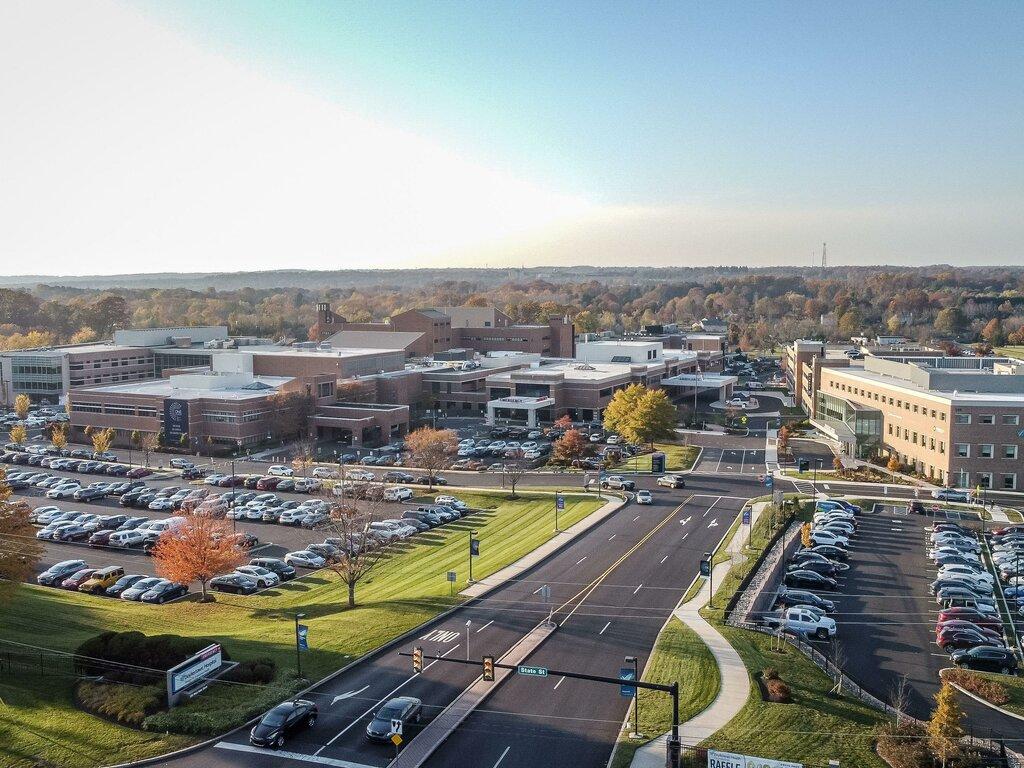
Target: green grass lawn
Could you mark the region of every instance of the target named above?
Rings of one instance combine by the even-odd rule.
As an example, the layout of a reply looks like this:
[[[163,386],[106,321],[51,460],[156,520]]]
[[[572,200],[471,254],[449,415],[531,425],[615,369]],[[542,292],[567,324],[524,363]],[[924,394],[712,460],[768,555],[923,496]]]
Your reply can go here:
[[[699,453],[699,448],[687,445],[663,443],[654,443],[655,451],[660,451],[666,454],[666,471],[686,471],[691,469]],[[647,472],[651,472],[651,453],[646,453],[636,457],[630,458],[614,468],[614,470]]]
[[[459,497],[484,511],[420,535],[378,566],[357,589],[358,607],[347,609],[344,588],[330,572],[315,573],[254,597],[219,595],[216,603],[185,602],[162,606],[142,605],[26,585],[16,590],[0,611],[0,639],[69,651],[99,632],[135,630],[149,634],[170,633],[214,638],[237,660],[268,656],[277,661],[279,679],[294,670],[294,613],[305,612],[311,650],[303,655],[303,674],[315,680],[442,612],[460,599],[450,597],[446,571],[457,571],[456,592],[466,585],[469,530],[477,530],[482,554],[474,560],[474,577],[480,580],[528,553],[554,535],[551,497],[528,494],[512,502],[497,494],[464,494]],[[62,738],[71,743],[104,723],[73,709],[66,691],[48,691],[68,716],[54,718],[55,725],[67,724]],[[565,528],[596,510],[602,503],[592,496],[567,496],[558,522]],[[234,687],[224,692],[210,690],[237,722],[246,720],[242,709],[252,694]],[[6,748],[10,741],[0,738],[0,767],[29,766]],[[33,719],[30,699],[11,697],[16,702],[7,717]],[[34,686],[49,678],[26,677],[12,681],[0,674],[0,681],[18,689],[23,678]],[[110,725],[128,743],[142,736],[137,732]],[[176,709],[184,718],[190,706],[209,709],[201,696],[195,704]],[[97,761],[69,762],[54,761],[62,765],[91,765]],[[102,762],[117,762],[117,756],[109,752]]]
[[[998,355],[1017,358],[1024,359],[1024,346],[1006,346],[1004,347],[997,348],[993,351]]]
[[[1005,675],[983,672],[972,672],[971,674],[999,684],[1005,688],[1009,696],[1009,701],[997,706],[1024,717],[1024,678],[1017,676]]]
[[[694,631],[673,616],[660,634],[642,679],[649,682],[668,684],[678,681],[680,685],[680,721],[684,722],[702,711],[713,702],[719,691],[721,678],[712,653]],[[672,720],[671,696],[657,691],[641,690],[639,695],[640,729],[648,738],[660,736],[669,730]],[[625,732],[620,738],[611,764],[612,768],[626,768],[630,763],[636,750],[644,742],[630,739]]]

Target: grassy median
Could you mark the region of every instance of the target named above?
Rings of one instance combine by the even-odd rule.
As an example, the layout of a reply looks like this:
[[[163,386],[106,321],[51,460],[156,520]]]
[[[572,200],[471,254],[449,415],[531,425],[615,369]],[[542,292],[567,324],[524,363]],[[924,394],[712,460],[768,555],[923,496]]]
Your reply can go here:
[[[312,574],[253,597],[219,595],[216,603],[204,604],[189,600],[164,606],[144,605],[31,586],[20,587],[0,609],[0,640],[71,652],[84,640],[107,630],[208,637],[221,642],[236,661],[270,656],[277,664],[279,685],[295,688],[294,614],[305,612],[311,650],[303,654],[303,676],[316,680],[434,616],[460,600],[450,596],[446,572],[454,569],[458,575],[456,591],[466,583],[469,530],[477,530],[482,553],[474,562],[474,578],[482,579],[532,551],[554,535],[551,496],[524,495],[513,501],[500,494],[458,494],[482,512],[418,536],[375,569],[357,589],[358,607],[347,609],[344,588],[329,571]],[[109,724],[75,709],[70,699],[71,679],[58,678],[23,670],[16,675],[0,674],[3,702],[0,706],[0,767],[25,768],[39,763],[31,754],[55,765],[81,767],[118,762],[133,748],[139,755],[164,752],[186,739],[154,739],[140,732]],[[245,720],[248,709],[262,705],[247,686],[215,686],[193,704],[173,710],[183,724],[194,707],[193,725],[208,724],[213,732]],[[603,503],[591,496],[567,496],[558,522],[565,528],[595,511]],[[32,723],[48,723],[35,748],[27,748],[24,736],[6,738],[5,732],[20,731]]]

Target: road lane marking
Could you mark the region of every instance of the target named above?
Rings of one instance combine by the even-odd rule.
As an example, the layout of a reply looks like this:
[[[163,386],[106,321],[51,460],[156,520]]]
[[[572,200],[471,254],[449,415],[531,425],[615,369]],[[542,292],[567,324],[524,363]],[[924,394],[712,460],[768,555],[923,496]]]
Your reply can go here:
[[[661,559],[660,564],[664,564],[667,559],[668,559],[668,554]]]
[[[332,706],[339,701],[348,699],[356,696],[362,693],[368,689],[370,685],[367,685],[360,689],[346,692],[346,693],[335,696],[332,702]]]
[[[493,624],[494,620],[491,620],[476,630],[475,632],[478,633],[482,631],[492,624]]]
[[[544,589],[544,585],[543,585],[534,590],[533,593],[535,595],[539,593]]]
[[[355,719],[316,751],[314,754],[318,756],[323,750],[330,746],[349,730],[391,697],[396,692],[431,668],[439,660],[435,659],[428,664],[423,668],[423,672],[412,675],[402,682]],[[459,643],[443,653],[440,658],[443,658],[460,647]]]
[[[709,529],[717,526],[719,524],[718,523],[717,519],[713,519],[709,522],[708,527]]]
[[[634,595],[638,593],[642,587],[643,586],[642,582],[641,584],[637,586],[635,590],[633,592]]]
[[[687,532],[682,538],[681,541],[685,540],[687,538],[688,534]]]
[[[498,767],[510,750],[510,746],[506,746],[506,747],[492,768],[498,768]]]
[[[275,750],[270,752],[264,748],[259,748],[248,745],[222,741],[217,743],[214,747],[235,751],[250,753],[278,758],[309,762],[341,768],[376,768],[373,766],[344,760],[322,757],[289,751]]]
[[[640,518],[640,515],[638,514],[631,520],[634,522]]]
[[[692,515],[690,516],[689,516],[684,519],[680,519],[680,524],[684,525],[688,523],[692,519]]]
[[[606,630],[607,630],[611,623],[610,621],[600,630],[599,635],[603,635]]]
[[[579,561],[577,561],[576,565],[578,565],[580,564],[587,559],[587,556],[583,556]]]
[[[454,631],[437,629],[430,632],[420,638],[420,639],[428,642],[447,643],[460,637],[460,631]]]
[[[618,534],[613,534],[609,537],[608,541],[612,541],[616,536]]]
[[[566,678],[564,676],[559,679],[559,681],[555,684],[553,689],[557,689]]]

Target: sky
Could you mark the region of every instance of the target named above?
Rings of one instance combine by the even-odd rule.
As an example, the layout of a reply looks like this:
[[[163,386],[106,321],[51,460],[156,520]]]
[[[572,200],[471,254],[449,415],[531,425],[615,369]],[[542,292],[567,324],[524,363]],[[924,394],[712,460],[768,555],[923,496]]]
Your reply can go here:
[[[131,272],[538,265],[809,265],[827,240],[830,264],[1023,264],[1024,256],[1024,4],[1018,2],[832,3],[770,2],[381,2],[225,0],[6,0],[0,6],[0,239],[0,274],[108,274]]]

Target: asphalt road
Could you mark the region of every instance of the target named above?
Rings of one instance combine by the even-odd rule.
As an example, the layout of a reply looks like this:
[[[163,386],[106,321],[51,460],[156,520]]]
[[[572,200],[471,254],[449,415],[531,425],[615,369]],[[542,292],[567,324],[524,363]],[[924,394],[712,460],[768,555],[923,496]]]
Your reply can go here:
[[[559,629],[528,659],[531,664],[616,675],[625,655],[639,655],[643,664],[664,621],[698,571],[700,555],[718,543],[745,499],[757,491],[754,482],[742,479],[710,480],[695,477],[685,490],[656,489],[652,506],[627,505],[530,571],[422,629],[418,639],[393,644],[312,693],[322,710],[316,728],[296,736],[277,754],[249,748],[246,733],[237,734],[211,748],[161,764],[180,766],[276,766],[284,762],[310,762],[343,766],[384,766],[394,755],[393,747],[369,744],[363,734],[371,712],[393,695],[412,695],[423,699],[427,722],[475,679],[479,668],[438,662],[427,667],[422,675],[413,675],[410,660],[397,654],[420,644],[428,654],[466,656],[477,659],[486,654],[500,656],[548,614],[538,591],[547,584]],[[594,692],[592,684],[557,679],[525,680],[512,677],[444,745],[432,765],[492,765],[508,745],[507,763],[532,766],[603,765],[608,758],[628,702],[613,685]],[[490,761],[497,742],[490,731],[500,726],[505,741]],[[566,712],[571,701],[572,722],[554,718]],[[534,725],[538,719],[548,723],[542,733]]]

